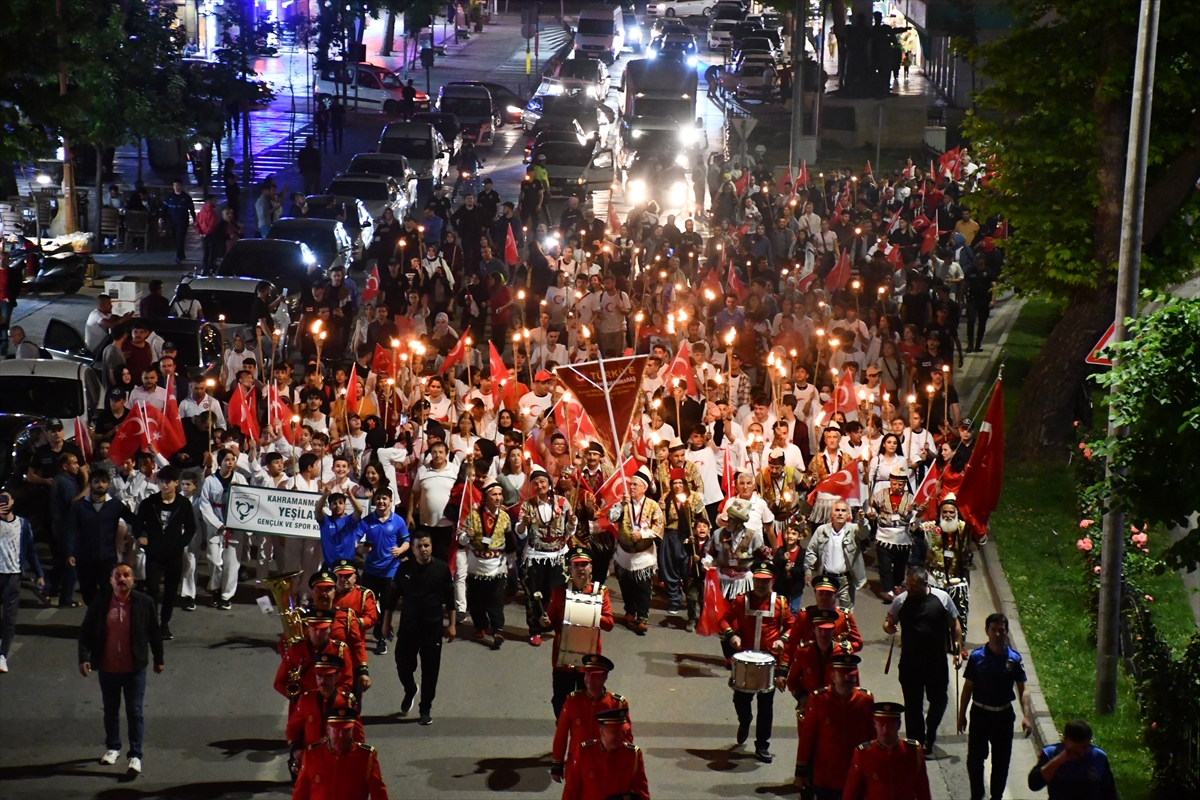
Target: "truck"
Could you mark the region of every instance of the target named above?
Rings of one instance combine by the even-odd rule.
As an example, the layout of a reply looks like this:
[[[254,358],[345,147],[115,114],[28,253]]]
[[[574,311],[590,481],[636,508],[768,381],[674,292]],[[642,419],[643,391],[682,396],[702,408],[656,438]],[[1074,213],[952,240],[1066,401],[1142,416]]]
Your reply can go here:
[[[664,59],[635,59],[628,63],[622,81],[622,116],[630,119],[636,117],[670,117],[681,123],[689,123],[696,118],[698,79],[696,69],[682,62]]]

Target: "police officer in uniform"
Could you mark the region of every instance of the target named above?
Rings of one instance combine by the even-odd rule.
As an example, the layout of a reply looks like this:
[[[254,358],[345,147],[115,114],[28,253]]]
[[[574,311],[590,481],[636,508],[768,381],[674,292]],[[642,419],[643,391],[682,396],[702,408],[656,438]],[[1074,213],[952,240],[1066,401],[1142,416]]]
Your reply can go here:
[[[608,674],[615,668],[613,662],[606,657],[597,654],[584,656],[583,668],[585,688],[575,692],[567,697],[558,719],[553,743],[551,775],[555,782],[562,782],[566,770],[576,761],[579,749],[585,742],[598,739],[601,732],[596,717],[597,712],[623,708],[628,715],[628,703],[622,696],[608,691],[606,685]],[[627,716],[624,741],[632,743],[633,737]]]
[[[326,737],[303,751],[302,766],[293,791],[293,800],[388,800],[387,789],[382,779],[376,751],[373,747],[353,741],[355,726],[359,719],[358,709],[351,707],[341,707],[330,711],[326,718]]]
[[[898,734],[904,706],[898,703],[882,702],[874,705],[874,723],[876,735],[872,741],[859,745],[854,753],[842,796],[843,800],[930,800],[931,796],[924,755],[920,742],[909,739],[900,739]]]
[[[853,756],[858,745],[870,740],[874,734],[873,715],[874,699],[869,691],[857,687],[859,656],[839,655],[832,659],[833,683],[812,693],[809,698],[807,711],[799,720],[798,745],[795,776],[796,784],[803,790],[811,788],[816,800],[840,800]]]
[[[627,708],[614,708],[595,713],[595,719],[599,726],[599,738],[585,743],[580,747],[577,760],[567,771],[562,800],[609,800],[615,797],[642,800],[649,800],[650,794],[644,766],[643,754],[637,746],[622,739],[628,720]]]
[[[984,800],[984,764],[991,749],[992,767],[990,786],[990,798],[1003,797],[1011,758],[1013,725],[1015,717],[1011,702],[1019,697],[1023,711],[1022,730],[1027,738],[1033,732],[1031,696],[1025,691],[1026,676],[1020,655],[1008,645],[1008,619],[1003,613],[993,613],[984,621],[988,642],[970,653],[965,667],[963,687],[957,721],[957,733],[968,731],[967,708],[971,709],[968,741],[967,764],[972,800]]]

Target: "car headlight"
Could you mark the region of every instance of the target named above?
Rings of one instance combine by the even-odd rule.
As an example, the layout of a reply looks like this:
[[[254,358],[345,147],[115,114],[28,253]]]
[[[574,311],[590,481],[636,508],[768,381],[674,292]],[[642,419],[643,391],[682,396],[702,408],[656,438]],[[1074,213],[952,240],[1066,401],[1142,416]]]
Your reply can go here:
[[[302,261],[306,266],[310,266],[316,264],[317,260],[313,253],[306,247],[302,252]]]
[[[698,64],[698,60],[696,56],[689,56],[687,59],[687,64],[693,67]]]
[[[689,160],[685,154],[680,153],[675,156],[675,165],[685,168],[689,166]]]
[[[672,206],[679,206],[683,204],[686,196],[686,184],[683,182],[676,182],[671,187],[669,195],[669,199]]]
[[[641,42],[642,38],[642,31],[638,28],[633,28],[629,34],[629,38],[631,42]]]
[[[523,113],[522,109],[513,105],[508,105],[505,109],[506,113],[513,115],[519,115]]]
[[[562,94],[563,90],[563,86],[560,84],[549,84],[546,88],[545,94],[555,96]]]
[[[585,179],[583,177],[579,177],[576,182],[578,185],[582,185],[585,183]]]
[[[685,144],[690,145],[696,143],[697,139],[697,131],[693,128],[684,128],[680,130],[680,140]]]
[[[629,198],[632,203],[636,205],[645,201],[646,197],[646,186],[644,180],[635,180],[629,184],[628,188]]]
[[[640,138],[644,135],[644,131],[640,130],[633,130],[631,133],[631,137],[636,140]]]

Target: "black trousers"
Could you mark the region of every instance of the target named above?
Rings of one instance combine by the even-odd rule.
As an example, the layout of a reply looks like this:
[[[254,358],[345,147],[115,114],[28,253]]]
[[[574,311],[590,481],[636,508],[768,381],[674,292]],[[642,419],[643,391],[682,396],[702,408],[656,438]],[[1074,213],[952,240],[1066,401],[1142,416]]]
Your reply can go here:
[[[664,532],[664,536],[658,551],[659,573],[665,587],[670,607],[678,607],[683,601],[683,582],[685,577],[687,556],[684,536],[679,529],[671,529]]]
[[[617,566],[617,575],[622,594],[626,614],[634,617],[636,621],[647,621],[651,605],[652,589],[652,574],[644,571],[642,580],[635,579],[634,574]]]
[[[376,596],[378,611],[378,618],[372,632],[377,642],[382,640],[383,623],[388,613],[394,610],[396,601],[395,594],[395,586],[392,579],[385,576],[374,575],[363,572],[358,581],[363,587],[372,591]]]
[[[569,671],[554,669],[552,673],[552,707],[556,721],[560,715],[566,699],[572,693],[585,688],[582,672],[573,670]]]
[[[550,561],[527,561],[521,565],[521,580],[526,602],[526,617],[530,635],[539,635],[544,632],[539,619],[548,606],[552,589],[567,582],[562,559]],[[538,592],[541,596],[540,601],[534,598]]]
[[[994,800],[1002,798],[1006,785],[1011,758],[1015,713],[1010,704],[1006,711],[992,711],[973,706],[970,713],[968,736],[967,765],[972,800],[984,800],[984,771],[985,761],[991,748],[992,766],[990,781],[990,797]]]
[[[907,665],[901,663],[899,675],[905,709],[905,726],[906,736],[919,742],[928,749],[933,747],[939,725],[947,707],[949,676],[943,655],[942,665]],[[924,712],[924,701],[928,699],[928,711]]]
[[[395,660],[398,677],[407,695],[417,692],[417,684],[414,677],[419,655],[421,672],[420,696],[418,708],[420,715],[429,714],[436,694],[442,652],[443,628],[439,622],[436,626],[420,627],[404,626],[403,621],[397,631],[395,647]]]
[[[0,656],[7,656],[16,631],[16,623],[19,606],[21,577],[21,573],[0,573]]]
[[[466,598],[468,610],[475,628],[482,631],[491,631],[494,635],[503,633],[504,621],[504,593],[505,577],[501,576],[490,578],[468,575],[466,581]]]
[[[773,722],[773,705],[775,692],[773,688],[770,692],[752,693],[734,691],[733,696],[733,702],[738,718],[739,724],[747,724],[754,719],[752,701],[757,697],[757,709],[758,715],[755,727],[755,744],[757,749],[767,748],[771,737]]]
[[[94,560],[77,560],[76,568],[80,591],[85,605],[90,605],[97,592],[108,581],[117,562],[115,558]]]
[[[890,592],[896,587],[904,587],[906,570],[912,550],[911,545],[893,546],[876,541],[876,546],[878,575],[885,592]]]
[[[990,313],[989,303],[967,303],[966,309],[968,349],[977,349],[981,347],[985,335],[987,323]]]
[[[592,574],[593,580],[603,585],[607,578],[610,566],[612,562],[614,551],[611,547],[604,547],[593,544],[588,550],[592,560]]]
[[[185,256],[185,250],[188,226],[186,218],[182,221],[171,220],[172,233],[176,247],[176,257],[178,261],[182,261]]]
[[[454,530],[453,526],[442,526],[438,527],[422,525],[417,525],[417,530],[429,533],[431,541],[433,557],[446,562],[450,564],[449,554],[452,534]]]
[[[164,627],[169,624],[179,592],[182,570],[182,553],[165,563],[147,559],[146,565],[146,583],[148,592],[159,608],[160,622]]]

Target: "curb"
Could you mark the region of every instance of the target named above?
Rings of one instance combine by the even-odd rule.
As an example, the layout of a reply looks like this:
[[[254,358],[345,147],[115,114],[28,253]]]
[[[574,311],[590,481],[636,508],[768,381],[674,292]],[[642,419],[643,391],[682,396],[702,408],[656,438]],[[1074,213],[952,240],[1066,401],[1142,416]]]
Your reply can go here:
[[[1009,618],[1009,637],[1012,648],[1022,654],[1027,677],[1026,690],[1030,697],[1034,712],[1032,737],[1039,751],[1043,748],[1058,742],[1062,739],[1054,723],[1043,693],[1029,646],[1020,623],[1016,601],[995,549],[994,541],[979,548],[985,579],[1000,608],[996,609]]]

